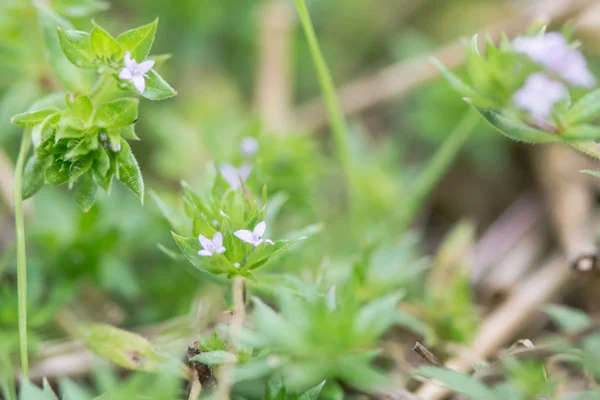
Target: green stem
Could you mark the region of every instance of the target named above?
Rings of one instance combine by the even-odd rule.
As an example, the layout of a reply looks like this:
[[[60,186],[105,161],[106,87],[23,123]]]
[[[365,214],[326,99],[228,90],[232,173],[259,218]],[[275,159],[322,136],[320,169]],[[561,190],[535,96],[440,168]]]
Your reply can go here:
[[[20,347],[22,378],[28,377],[28,355],[27,332],[27,280],[26,257],[25,232],[23,211],[22,188],[24,164],[31,144],[31,134],[30,130],[26,130],[23,135],[19,153],[15,169],[14,190],[13,188],[17,251],[17,269],[18,291],[18,307],[19,329]]]
[[[316,68],[319,81],[333,133],[337,156],[348,181],[350,176],[349,171],[349,148],[347,140],[347,127],[337,95],[334,83],[320,48],[309,13],[306,7],[304,0],[295,0],[296,5],[301,23],[308,42],[311,55]]]
[[[425,168],[417,177],[414,185],[410,191],[401,215],[400,224],[400,229],[403,230],[407,228],[427,197],[442,177],[455,158],[458,152],[471,135],[479,120],[479,116],[474,110],[469,110],[449,135],[434,155]]]

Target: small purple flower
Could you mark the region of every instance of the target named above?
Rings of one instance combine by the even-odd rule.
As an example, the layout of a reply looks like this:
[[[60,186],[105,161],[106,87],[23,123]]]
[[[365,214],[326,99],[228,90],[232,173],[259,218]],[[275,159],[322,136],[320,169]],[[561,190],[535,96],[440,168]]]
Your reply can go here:
[[[253,137],[247,136],[249,137],[244,137],[240,142],[240,149],[243,155],[248,157],[252,157],[253,156],[258,152],[259,146],[258,141]]]
[[[252,165],[244,164],[237,168],[230,164],[223,164],[219,169],[220,173],[232,189],[239,189],[243,183],[247,180],[252,170]]]
[[[567,93],[565,86],[561,82],[554,80],[542,73],[534,73],[528,77],[524,85],[513,95],[513,103],[519,108],[530,112],[533,117],[545,120],[550,116],[554,105],[565,97]]]
[[[145,80],[148,77],[146,73],[155,65],[155,61],[151,60],[147,60],[142,62],[138,64],[135,59],[131,59],[131,53],[126,51],[124,58],[125,68],[121,69],[118,77],[122,80],[126,80],[131,81],[139,93],[143,93],[146,85]]]
[[[258,223],[255,227],[253,231],[247,230],[239,230],[233,233],[234,235],[244,242],[249,243],[256,247],[265,242],[272,245],[275,243],[269,239],[263,239],[262,236],[264,235],[266,228],[266,223],[263,221]]]
[[[541,64],[550,71],[556,73],[567,82],[575,86],[590,88],[594,86],[596,82],[595,78],[587,67],[587,63],[583,55],[578,50],[571,47],[562,34],[555,32],[550,32],[545,34],[531,37],[517,37],[513,42],[513,47],[516,52],[523,53],[537,63]]]
[[[213,239],[211,240],[200,234],[199,237],[199,241],[203,249],[197,252],[199,256],[209,257],[215,254],[220,254],[225,253],[226,249],[223,245],[223,237],[221,233],[217,232],[213,237]]]

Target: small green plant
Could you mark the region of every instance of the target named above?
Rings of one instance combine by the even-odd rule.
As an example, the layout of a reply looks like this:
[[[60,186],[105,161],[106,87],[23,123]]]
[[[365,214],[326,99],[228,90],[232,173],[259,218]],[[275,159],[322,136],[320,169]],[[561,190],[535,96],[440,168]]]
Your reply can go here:
[[[143,201],[144,185],[140,169],[127,140],[138,140],[133,127],[138,117],[138,95],[153,100],[162,100],[177,94],[152,68],[156,60],[148,59],[158,21],[125,32],[115,38],[94,22],[90,33],[74,30],[71,24],[42,2],[35,2],[35,11],[38,16],[48,59],[58,80],[67,92],[50,94],[32,105],[26,112],[13,116],[11,120],[15,125],[25,129],[16,167],[14,195],[17,241],[19,297],[19,322],[22,373],[25,378],[28,374],[26,313],[27,309],[25,242],[22,201],[38,192],[46,183],[57,185],[67,183],[74,192],[75,202],[85,212],[92,207],[99,186],[109,193],[113,177],[125,184]],[[89,7],[100,6],[102,3],[90,2]],[[34,151],[27,159],[32,143]]]

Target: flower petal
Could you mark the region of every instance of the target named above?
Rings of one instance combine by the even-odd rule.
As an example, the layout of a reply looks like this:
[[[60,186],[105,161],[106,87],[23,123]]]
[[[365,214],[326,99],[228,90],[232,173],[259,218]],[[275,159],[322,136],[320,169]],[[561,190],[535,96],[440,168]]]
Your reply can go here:
[[[203,249],[198,252],[198,255],[201,256],[208,257],[213,255],[213,253],[211,251]]]
[[[128,50],[126,53],[125,51],[124,60],[125,65],[127,68],[131,68],[133,66],[131,60],[131,54]]]
[[[130,70],[126,68],[124,68],[120,71],[119,76],[119,78],[123,80],[131,80],[133,77]]]
[[[270,245],[274,245],[275,244],[272,240],[268,239],[264,239],[264,242],[270,244]]]
[[[219,170],[221,174],[226,181],[232,189],[237,189],[241,186],[239,176],[238,170],[230,164],[223,164]]]
[[[143,93],[145,89],[145,81],[143,76],[141,76],[137,75],[139,76],[134,76],[132,79],[132,81],[137,90],[141,93]]]
[[[199,236],[199,241],[202,247],[206,249],[207,248],[208,248],[212,245],[212,241],[206,237],[201,234]]]
[[[223,247],[223,237],[221,233],[219,232],[217,232],[213,237],[212,242],[217,250],[222,247]]]
[[[248,164],[244,164],[239,167],[237,172],[239,177],[241,178],[242,182],[245,182],[249,176],[252,171],[253,167],[252,165]]]
[[[217,249],[216,252],[217,254],[221,254],[225,252],[226,250],[226,248],[225,247],[221,247]]]
[[[234,231],[234,235],[241,240],[248,243],[253,243],[254,241],[254,236],[252,232],[248,230],[239,230],[235,232]]]
[[[253,231],[254,236],[258,239],[262,237],[264,235],[266,228],[266,222],[264,221],[260,221],[255,227]]]
[[[138,65],[138,70],[141,74],[145,74],[147,72],[154,66],[155,62],[154,60],[146,60]]]

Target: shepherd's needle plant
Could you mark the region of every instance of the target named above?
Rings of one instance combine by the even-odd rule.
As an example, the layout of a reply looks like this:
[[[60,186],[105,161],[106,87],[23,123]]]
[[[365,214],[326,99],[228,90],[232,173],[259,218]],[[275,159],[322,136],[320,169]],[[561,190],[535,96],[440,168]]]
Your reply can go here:
[[[139,139],[135,131],[135,123],[138,118],[138,96],[151,100],[163,100],[175,95],[176,91],[153,69],[155,62],[150,53],[158,21],[124,32],[115,38],[94,21],[91,32],[74,30],[68,22],[55,15],[41,2],[37,7],[42,17],[52,66],[60,82],[64,82],[65,92],[52,94],[38,101],[26,111],[13,117],[11,122],[25,129],[16,167],[14,195],[18,250],[19,323],[22,374],[24,378],[28,375],[26,316],[26,265],[22,200],[32,197],[46,184],[58,185],[67,184],[73,191],[76,204],[86,213],[92,206],[99,187],[109,193],[114,177],[129,188],[143,202],[144,184],[139,166],[127,141]],[[29,155],[31,144],[34,152]],[[77,67],[73,70],[68,62]],[[74,79],[78,76],[87,78]]]

